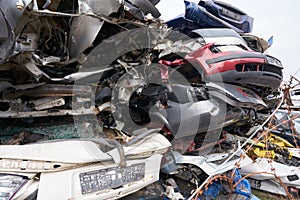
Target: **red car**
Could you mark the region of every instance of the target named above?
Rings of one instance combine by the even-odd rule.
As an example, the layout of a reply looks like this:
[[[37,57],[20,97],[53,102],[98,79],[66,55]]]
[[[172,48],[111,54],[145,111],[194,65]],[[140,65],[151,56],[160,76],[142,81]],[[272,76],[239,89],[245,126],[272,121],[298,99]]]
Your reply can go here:
[[[283,68],[281,62],[275,58],[265,54],[253,51],[248,47],[244,46],[241,44],[230,44],[226,45],[222,44],[209,43],[196,51],[187,55],[184,60],[199,70],[199,66],[201,72],[203,81],[216,82],[222,82],[241,85],[255,90],[255,91],[263,96],[267,95],[278,88],[282,80],[282,70]]]
[[[260,52],[254,51],[248,47],[244,39],[240,37],[237,33],[232,30],[226,29],[201,29],[193,31],[197,36],[202,38],[205,45],[198,49],[186,55],[184,59],[174,61],[175,62],[162,61],[161,63],[168,65],[181,65],[181,67],[177,69],[182,73],[192,82],[199,81],[195,75],[198,70],[197,75],[199,78],[199,71],[202,75],[201,80],[205,82],[224,82],[247,87],[251,89],[262,96],[266,96],[278,88],[282,80],[282,70],[283,68],[281,63],[278,59]]]
[[[269,88],[270,90],[274,90],[278,88],[282,80],[282,70],[283,68],[281,62],[277,59],[268,55],[250,50],[249,48],[242,45],[231,44],[227,45],[217,45],[213,43],[205,45],[201,48],[185,57],[185,60],[196,67],[200,67],[203,72],[203,76],[204,80],[215,82],[223,82],[249,86],[253,85],[259,88]]]

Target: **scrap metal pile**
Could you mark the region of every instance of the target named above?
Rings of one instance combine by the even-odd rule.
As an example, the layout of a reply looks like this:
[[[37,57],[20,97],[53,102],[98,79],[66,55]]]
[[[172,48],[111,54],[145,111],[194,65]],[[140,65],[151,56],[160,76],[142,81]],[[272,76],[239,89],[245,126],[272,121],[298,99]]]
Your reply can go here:
[[[0,0],[0,98],[0,199],[195,199],[259,199],[251,193],[253,188],[292,198],[299,198],[300,154],[297,147],[300,142],[295,125],[298,115],[291,112],[290,90],[292,83],[281,88],[283,64],[276,58],[266,54],[266,50],[272,45],[272,38],[268,41],[252,34],[253,18],[233,6],[218,1],[148,0]],[[279,110],[284,101],[287,111]]]

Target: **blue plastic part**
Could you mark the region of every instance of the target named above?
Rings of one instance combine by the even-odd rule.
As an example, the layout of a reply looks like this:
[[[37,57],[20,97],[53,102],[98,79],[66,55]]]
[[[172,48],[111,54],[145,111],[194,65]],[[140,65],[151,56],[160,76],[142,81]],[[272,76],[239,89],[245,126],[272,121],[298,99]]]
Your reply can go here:
[[[246,199],[250,199],[252,195],[251,190],[251,186],[248,180],[244,179],[237,185],[235,192],[236,193],[244,196],[248,198]],[[236,183],[243,177],[240,174],[238,169],[236,169],[235,172],[234,183]]]
[[[271,36],[268,40],[268,46],[270,47],[273,43],[273,36]]]
[[[208,189],[203,192],[205,193],[203,193],[206,198],[210,199],[214,199],[220,194],[222,187],[221,189],[221,184],[217,183],[213,183]]]
[[[235,189],[234,193],[241,195],[246,197],[247,200],[259,200],[259,198],[254,195],[252,195],[251,191],[251,187],[249,181],[245,179],[243,179],[237,186]],[[208,189],[203,192],[204,199],[215,199],[222,191],[226,191],[226,188],[223,187],[221,182],[219,181],[215,181],[215,182],[211,184],[208,188]],[[233,178],[233,184],[237,183],[238,181],[242,179],[242,177],[238,169],[235,170],[235,175]]]
[[[192,2],[185,1],[186,9],[186,18],[193,21],[195,23],[200,26],[208,28],[226,28],[226,26],[222,23],[219,21],[212,18],[200,9],[198,5]]]
[[[253,18],[244,13],[231,5],[220,2],[216,2],[209,0],[201,1],[199,6],[193,2],[188,1],[184,1],[186,10],[185,16],[183,17],[174,19],[167,22],[168,26],[172,27],[176,30],[188,34],[193,30],[201,28],[230,28],[240,33],[241,32],[247,33],[252,31],[253,22]],[[224,11],[225,7],[228,12],[232,12],[231,16],[236,12],[240,16],[240,20],[236,20],[224,15]]]

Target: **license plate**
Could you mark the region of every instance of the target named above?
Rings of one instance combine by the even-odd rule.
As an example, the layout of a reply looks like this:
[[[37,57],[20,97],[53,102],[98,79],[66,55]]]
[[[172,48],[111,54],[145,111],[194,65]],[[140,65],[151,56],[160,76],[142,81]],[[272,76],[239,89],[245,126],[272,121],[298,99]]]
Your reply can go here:
[[[241,20],[241,16],[240,15],[229,10],[224,8],[223,7],[221,11],[222,15],[223,15],[232,19],[239,21]]]
[[[116,188],[126,184],[144,179],[145,175],[145,163],[139,163],[137,164],[133,164],[133,165],[122,168],[118,167],[98,170],[88,172],[80,173],[79,175],[81,187],[82,195],[99,191],[106,189]]]
[[[267,56],[267,63],[272,65],[279,66],[281,67],[282,65],[282,63],[277,59],[273,57]]]

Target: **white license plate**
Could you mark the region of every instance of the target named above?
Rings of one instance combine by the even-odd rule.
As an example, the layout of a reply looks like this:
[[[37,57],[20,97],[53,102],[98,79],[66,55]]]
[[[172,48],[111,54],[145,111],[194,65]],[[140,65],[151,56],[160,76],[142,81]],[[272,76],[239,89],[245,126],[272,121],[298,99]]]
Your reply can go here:
[[[79,175],[81,187],[82,195],[95,192],[100,191],[106,189],[116,188],[122,186],[122,185],[130,183],[144,179],[145,175],[145,163],[139,163],[137,164],[133,164],[133,165],[122,168],[118,167],[99,170],[81,173]]]

